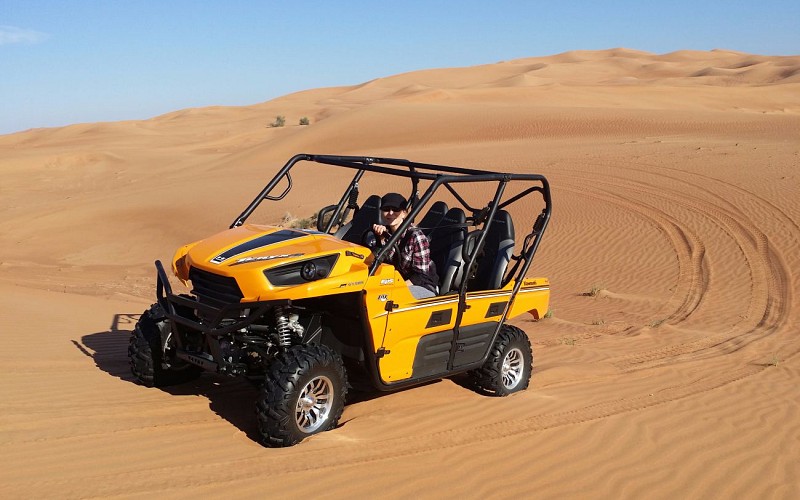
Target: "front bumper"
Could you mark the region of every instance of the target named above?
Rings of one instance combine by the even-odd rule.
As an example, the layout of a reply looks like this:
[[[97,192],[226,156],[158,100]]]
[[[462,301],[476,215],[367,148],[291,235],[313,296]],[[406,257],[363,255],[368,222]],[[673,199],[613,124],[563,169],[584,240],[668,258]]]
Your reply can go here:
[[[155,264],[157,275],[156,297],[157,301],[164,311],[173,328],[173,338],[180,349],[180,335],[175,335],[174,326],[176,324],[188,329],[199,332],[212,337],[218,337],[248,328],[271,309],[276,306],[289,305],[289,299],[266,301],[229,303],[218,307],[197,300],[192,296],[174,294],[168,280],[166,272],[161,262],[157,260]],[[198,321],[180,314],[179,309],[196,311],[195,317],[204,319]]]

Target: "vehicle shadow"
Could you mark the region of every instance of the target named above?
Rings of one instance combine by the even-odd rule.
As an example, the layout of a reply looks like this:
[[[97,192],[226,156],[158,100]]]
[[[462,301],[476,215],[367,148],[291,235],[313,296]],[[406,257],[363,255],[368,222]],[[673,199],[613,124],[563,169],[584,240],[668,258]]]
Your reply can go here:
[[[209,400],[209,408],[221,418],[232,424],[254,442],[261,442],[255,411],[255,404],[260,389],[253,383],[243,378],[227,376],[204,372],[198,379],[178,385],[151,389],[165,392],[174,396],[203,396]],[[71,341],[79,351],[93,360],[97,368],[114,377],[129,383],[138,384],[130,370],[127,351],[130,337],[141,314],[119,313],[114,315],[108,330],[83,335],[80,340]],[[387,394],[370,387],[362,381],[351,386],[346,401],[346,406],[367,402],[381,397]],[[403,392],[412,388],[405,388],[392,393]],[[339,427],[346,425],[348,421],[341,421]],[[435,380],[422,385],[437,383]]]
[[[260,441],[255,413],[255,401],[259,392],[258,387],[244,379],[227,377],[204,372],[197,380],[169,387],[155,388],[150,390],[160,390],[175,396],[205,396],[209,402],[209,408],[221,418],[229,422],[255,442]],[[130,337],[141,314],[119,313],[114,315],[108,330],[88,334],[72,342],[79,351],[93,360],[97,368],[118,379],[134,384],[138,383],[130,371],[127,351]]]
[[[75,347],[85,355],[92,358],[98,368],[112,376],[128,382],[136,382],[129,368],[127,353],[128,342],[136,322],[141,314],[119,313],[114,315],[110,326],[108,330],[82,336],[80,341],[72,340]]]

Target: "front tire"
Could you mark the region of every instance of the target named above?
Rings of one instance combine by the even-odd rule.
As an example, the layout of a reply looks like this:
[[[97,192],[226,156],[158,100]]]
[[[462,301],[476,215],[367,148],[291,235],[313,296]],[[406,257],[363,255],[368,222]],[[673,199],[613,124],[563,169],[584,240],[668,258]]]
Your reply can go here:
[[[533,365],[533,356],[529,340],[524,332],[519,328],[508,325],[503,325],[490,351],[489,356],[482,367],[469,373],[471,379],[478,392],[500,397],[524,390],[528,387]]]
[[[163,341],[168,327],[166,317],[158,304],[154,304],[143,313],[137,322],[129,342],[128,354],[131,371],[138,382],[147,387],[162,387],[178,384],[196,379],[201,373],[203,369],[179,360],[170,360],[164,356]]]
[[[347,378],[340,356],[326,346],[320,345],[293,346],[278,356],[270,363],[256,410],[263,444],[270,447],[284,447],[296,444],[311,435],[335,428],[343,411],[347,388]]]

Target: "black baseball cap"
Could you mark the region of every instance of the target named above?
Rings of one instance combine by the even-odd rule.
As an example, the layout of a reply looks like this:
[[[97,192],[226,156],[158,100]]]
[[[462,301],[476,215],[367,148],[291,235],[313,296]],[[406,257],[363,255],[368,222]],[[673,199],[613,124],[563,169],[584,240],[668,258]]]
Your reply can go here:
[[[398,208],[402,210],[406,209],[407,201],[401,194],[397,193],[388,193],[382,197],[381,202],[381,209],[390,207],[394,208]]]

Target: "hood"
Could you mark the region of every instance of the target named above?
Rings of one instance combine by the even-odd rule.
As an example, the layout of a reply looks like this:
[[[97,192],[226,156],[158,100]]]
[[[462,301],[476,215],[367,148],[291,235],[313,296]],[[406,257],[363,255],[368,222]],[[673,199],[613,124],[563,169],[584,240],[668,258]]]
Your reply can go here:
[[[348,276],[355,272],[366,274],[367,266],[372,257],[370,250],[365,247],[337,239],[330,235],[316,231],[248,224],[230,229],[184,247],[177,252],[173,261],[175,274],[183,281],[189,281],[191,268],[218,275],[235,278],[243,295],[243,300],[270,300],[284,295],[281,290],[302,285],[325,291],[325,283],[338,276]],[[268,280],[267,271],[278,268],[282,269],[293,263],[301,263],[322,258],[330,264],[326,278],[308,282],[288,284],[284,281]],[[338,280],[332,286],[341,292]],[[352,277],[347,278],[353,283]]]
[[[317,242],[318,237],[314,233],[291,229],[263,226],[248,225],[224,231],[197,243],[190,252],[193,261],[199,265],[209,264],[213,266],[229,266],[258,261],[280,261],[288,258],[299,257],[309,253],[316,253],[321,250],[320,246]]]

